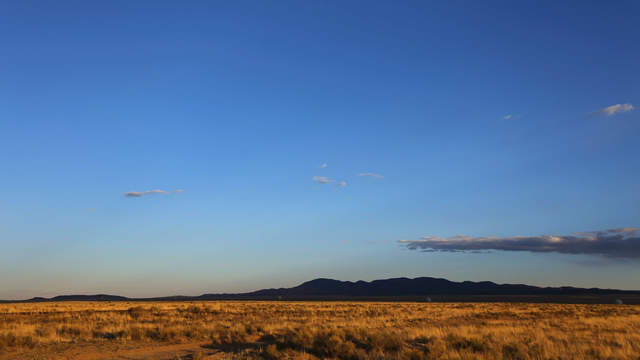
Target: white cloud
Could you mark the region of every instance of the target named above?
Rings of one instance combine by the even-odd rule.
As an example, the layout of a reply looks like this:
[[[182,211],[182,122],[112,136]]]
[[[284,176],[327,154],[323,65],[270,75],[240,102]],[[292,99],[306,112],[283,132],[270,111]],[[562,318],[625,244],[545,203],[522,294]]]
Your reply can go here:
[[[365,177],[381,178],[385,177],[381,175],[376,173],[360,173],[356,175],[358,176]]]
[[[601,113],[606,115],[607,116],[611,116],[616,114],[617,113],[629,112],[635,109],[633,105],[629,103],[625,103],[623,104],[617,104],[606,107],[595,111],[594,113]]]
[[[337,186],[340,187],[345,187],[347,186],[347,182],[345,181],[341,181],[337,183]]]
[[[510,114],[507,115],[506,114],[503,118],[504,120],[508,120],[512,118],[514,116]]]
[[[322,169],[327,168],[328,164],[326,163],[324,163],[320,165],[320,166],[318,167]]]
[[[328,179],[327,177],[321,176],[313,176],[312,180],[319,183],[323,184],[327,184],[333,182],[335,182],[335,180]]]
[[[172,192],[177,193],[181,193],[185,191],[182,189],[177,189]]]

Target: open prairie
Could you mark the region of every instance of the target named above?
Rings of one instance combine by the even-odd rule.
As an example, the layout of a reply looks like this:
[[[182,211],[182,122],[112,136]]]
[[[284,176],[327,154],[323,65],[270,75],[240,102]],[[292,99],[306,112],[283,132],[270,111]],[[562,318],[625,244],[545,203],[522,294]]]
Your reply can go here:
[[[0,360],[21,359],[327,359],[636,359],[640,356],[640,306],[609,305],[483,303],[387,303],[365,302],[277,302],[222,301],[218,302],[61,302],[0,304]]]

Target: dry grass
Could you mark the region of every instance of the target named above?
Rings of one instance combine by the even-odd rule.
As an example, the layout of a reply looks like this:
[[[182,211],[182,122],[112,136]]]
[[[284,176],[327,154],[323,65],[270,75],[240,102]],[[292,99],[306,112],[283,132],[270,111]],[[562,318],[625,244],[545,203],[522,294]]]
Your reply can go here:
[[[271,359],[292,358],[305,359],[326,358],[351,359],[640,359],[640,306],[533,304],[511,304],[310,302],[169,302],[165,303],[91,302],[0,304],[0,354],[21,354],[63,345],[76,349],[87,344],[95,345],[124,344],[131,345],[189,343],[204,342],[207,349],[216,349],[232,358],[258,358]],[[201,353],[195,353],[189,358],[204,358]]]

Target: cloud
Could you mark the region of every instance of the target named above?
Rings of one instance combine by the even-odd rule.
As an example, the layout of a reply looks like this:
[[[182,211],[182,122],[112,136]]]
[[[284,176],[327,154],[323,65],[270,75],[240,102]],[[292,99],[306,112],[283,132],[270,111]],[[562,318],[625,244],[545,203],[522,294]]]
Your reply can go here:
[[[172,191],[175,193],[181,193],[185,191],[182,189],[177,189]]]
[[[372,173],[360,173],[356,175],[358,176],[365,177],[381,178],[385,177],[381,175],[380,174]]]
[[[461,235],[444,238],[436,236],[425,236],[418,240],[400,240],[399,242],[408,249],[429,252],[470,252],[488,250],[513,251],[526,251],[530,252],[597,255],[612,258],[640,259],[640,234],[637,228],[628,227],[601,231],[582,232],[569,235],[518,236],[512,237],[473,237]]]
[[[339,187],[345,187],[347,186],[347,182],[345,181],[341,181],[336,184]]]
[[[318,167],[322,169],[327,168],[328,164],[326,163],[324,163],[320,165],[320,166]]]
[[[617,104],[606,107],[595,111],[590,114],[598,113],[603,114],[607,116],[612,116],[616,114],[617,113],[627,112],[631,111],[635,109],[633,105],[629,103],[626,103],[622,104]]]
[[[143,193],[148,194],[158,193],[163,194],[168,194],[168,192],[163,190],[148,190],[150,191],[146,191]]]
[[[503,118],[504,120],[508,120],[512,118],[514,116],[510,114],[507,115],[506,114]]]
[[[327,184],[333,182],[335,182],[335,180],[328,179],[327,177],[321,176],[313,176],[312,180],[319,183],[323,184]]]
[[[139,192],[131,191],[133,192],[128,192],[124,193],[125,198],[126,197],[141,197],[148,194],[168,194],[168,192],[163,190],[155,189],[157,190],[150,190]]]

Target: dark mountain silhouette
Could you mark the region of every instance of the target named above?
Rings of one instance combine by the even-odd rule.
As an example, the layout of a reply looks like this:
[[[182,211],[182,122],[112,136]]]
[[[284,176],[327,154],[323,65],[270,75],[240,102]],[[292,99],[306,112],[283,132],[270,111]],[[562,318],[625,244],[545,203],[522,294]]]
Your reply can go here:
[[[462,282],[455,282],[439,278],[422,277],[413,279],[405,278],[396,278],[381,280],[352,282],[321,278],[309,281],[292,288],[266,289],[238,295],[250,297],[312,297],[317,296],[322,297],[327,296],[350,297],[395,297],[439,295],[577,295],[600,294],[640,294],[640,291],[629,291],[610,289],[563,287],[539,287],[520,284],[497,284],[489,281],[477,282],[466,281]],[[200,298],[215,297],[221,295],[211,294],[200,295]]]
[[[259,300],[380,300],[391,300],[424,301],[428,298],[437,301],[521,301],[544,302],[577,302],[612,303],[619,297],[625,297],[625,303],[640,303],[640,291],[591,288],[561,287],[539,287],[521,284],[497,284],[489,281],[475,282],[468,281],[455,282],[440,278],[420,277],[415,279],[405,278],[396,278],[370,281],[343,281],[321,278],[309,281],[291,288],[265,289],[247,293],[229,294],[205,294],[198,296],[174,296],[151,298],[130,298],[119,296],[101,294],[97,295],[68,295],[45,298],[38,297],[26,301],[34,302],[45,301],[168,301],[250,299]]]
[[[33,302],[56,301],[127,301],[132,299],[121,296],[101,294],[97,294],[95,295],[64,295],[56,296],[51,298],[37,297],[28,300],[26,301]]]
[[[67,295],[57,296],[51,299],[53,301],[125,301],[129,299],[127,297],[112,295],[100,294],[95,295]]]

